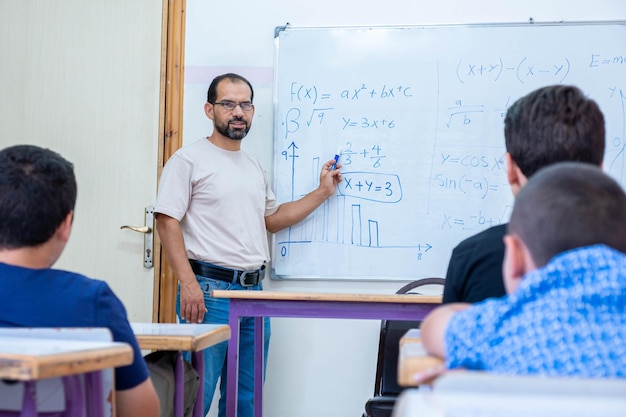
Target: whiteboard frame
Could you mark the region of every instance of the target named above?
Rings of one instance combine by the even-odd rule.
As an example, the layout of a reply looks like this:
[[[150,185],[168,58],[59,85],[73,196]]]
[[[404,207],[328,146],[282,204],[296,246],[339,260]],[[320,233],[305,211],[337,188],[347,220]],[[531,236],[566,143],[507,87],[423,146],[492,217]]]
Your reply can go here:
[[[274,67],[273,107],[274,115],[273,120],[274,124],[272,141],[273,179],[272,187],[276,189],[276,178],[278,177],[276,160],[278,129],[280,122],[278,118],[278,88],[280,76],[279,60],[280,50],[280,37],[284,32],[297,31],[323,32],[333,30],[391,30],[406,29],[411,30],[445,28],[464,28],[468,29],[477,28],[512,28],[551,27],[586,26],[626,26],[626,20],[582,20],[560,21],[536,21],[531,17],[527,22],[511,22],[467,23],[399,25],[338,25],[316,26],[294,26],[289,23],[274,28],[274,40],[275,46]],[[290,275],[284,275],[276,274],[274,267],[270,265],[270,278],[274,280],[331,281],[335,282],[340,281],[389,282],[405,282],[428,276],[417,276],[409,278],[389,277],[382,276],[375,278],[367,276],[349,276],[340,278],[306,274]],[[270,250],[273,260],[275,257],[275,235],[271,236],[270,243]]]

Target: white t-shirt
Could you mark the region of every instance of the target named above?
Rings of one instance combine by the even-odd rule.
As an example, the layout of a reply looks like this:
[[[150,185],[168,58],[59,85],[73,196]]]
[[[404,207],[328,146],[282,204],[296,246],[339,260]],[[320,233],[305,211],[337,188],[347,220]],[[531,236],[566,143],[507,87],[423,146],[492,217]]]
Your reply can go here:
[[[270,260],[269,248],[264,218],[276,212],[279,205],[269,185],[266,173],[259,161],[243,151],[230,151],[217,147],[205,138],[178,150],[166,163],[161,176],[155,211],[176,219],[180,222],[188,258],[204,261],[232,269],[245,270],[255,270]]]

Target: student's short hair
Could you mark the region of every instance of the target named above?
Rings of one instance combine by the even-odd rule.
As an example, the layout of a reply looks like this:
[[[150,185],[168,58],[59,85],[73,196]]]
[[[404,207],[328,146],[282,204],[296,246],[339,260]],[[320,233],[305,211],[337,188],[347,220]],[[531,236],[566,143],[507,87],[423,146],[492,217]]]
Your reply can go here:
[[[517,100],[508,110],[504,122],[505,143],[507,151],[525,176],[529,178],[538,170],[556,162],[571,161],[585,162],[600,166],[603,160],[605,145],[605,130],[604,117],[597,103],[586,97],[580,89],[574,86],[562,85],[554,85],[538,89]]]
[[[545,265],[555,255],[572,249],[597,244],[603,244],[626,253],[626,195],[620,185],[598,167],[587,163],[565,162],[555,164],[537,172],[520,191],[516,198],[508,229],[508,233],[517,235],[526,245],[533,259],[538,267]]]
[[[242,82],[248,85],[250,89],[251,93],[250,101],[253,102],[254,95],[254,91],[252,86],[250,82],[245,78],[239,74],[231,73],[227,73],[218,76],[214,78],[209,87],[207,93],[207,102],[213,104],[217,101],[217,89],[220,82],[226,79],[230,80],[232,82]]]
[[[0,249],[11,249],[39,245],[48,241],[69,213],[74,210],[77,192],[77,187],[72,164],[56,153],[50,150],[30,145],[17,145],[0,150]]]

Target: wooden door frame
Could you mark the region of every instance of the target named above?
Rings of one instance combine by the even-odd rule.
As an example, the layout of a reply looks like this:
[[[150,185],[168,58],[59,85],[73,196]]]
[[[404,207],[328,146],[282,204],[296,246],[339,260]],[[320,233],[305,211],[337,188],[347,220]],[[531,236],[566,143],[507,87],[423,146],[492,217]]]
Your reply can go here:
[[[184,79],[185,13],[186,0],[163,0],[161,64],[159,123],[159,139],[157,171],[157,184],[165,163],[174,152],[182,146],[182,126]],[[154,233],[154,257],[153,322],[166,323],[176,323],[175,302],[177,287],[177,281],[163,253],[161,243],[157,233]]]

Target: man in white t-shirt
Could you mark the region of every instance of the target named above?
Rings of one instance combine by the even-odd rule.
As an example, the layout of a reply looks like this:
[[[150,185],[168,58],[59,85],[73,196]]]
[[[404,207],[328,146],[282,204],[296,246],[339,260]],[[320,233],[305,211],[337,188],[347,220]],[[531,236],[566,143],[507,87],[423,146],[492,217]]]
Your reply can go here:
[[[335,160],[329,160],[322,168],[319,187],[297,201],[280,204],[270,188],[265,171],[258,160],[241,150],[241,141],[249,131],[254,113],[253,89],[249,81],[239,75],[230,73],[216,77],[210,85],[204,109],[206,116],[213,121],[214,131],[210,136],[179,149],[168,161],[161,176],[155,211],[158,231],[168,260],[179,282],[177,310],[181,322],[200,323],[228,323],[228,300],[211,298],[211,290],[261,290],[266,265],[270,258],[266,230],[273,233],[301,221],[333,194],[342,177]],[[253,416],[253,318],[248,318],[241,321],[238,390],[238,417]],[[226,342],[205,350],[205,388],[204,393],[205,415],[209,410],[218,378],[222,376],[219,416],[225,416]],[[265,346],[266,362],[270,333],[269,319],[265,318]]]

